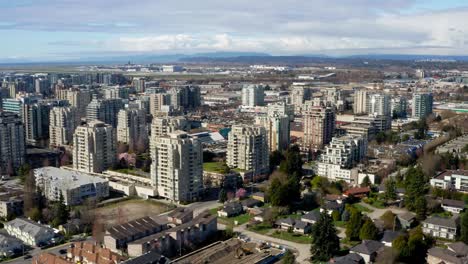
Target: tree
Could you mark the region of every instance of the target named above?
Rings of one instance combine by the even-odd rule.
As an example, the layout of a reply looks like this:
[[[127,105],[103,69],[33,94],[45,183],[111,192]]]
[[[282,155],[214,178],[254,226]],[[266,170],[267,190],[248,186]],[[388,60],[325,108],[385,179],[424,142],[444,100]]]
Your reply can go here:
[[[391,210],[387,210],[380,218],[383,222],[384,229],[391,230],[392,230],[397,227],[395,227],[396,221],[397,221],[396,216]]]
[[[288,177],[283,173],[277,172],[272,175],[270,185],[267,190],[267,194],[268,198],[273,206],[288,206],[294,201],[300,198],[300,185],[298,180],[294,177]]]
[[[336,230],[333,224],[332,218],[325,213],[322,213],[320,218],[317,222],[312,228],[312,236],[311,253],[312,257],[311,258],[313,262],[323,261],[327,261],[339,250],[340,246],[339,238],[337,235]]]
[[[295,177],[299,180],[302,175],[302,168],[303,162],[301,156],[299,146],[295,145],[291,147],[286,151],[285,160],[282,161],[280,165],[280,171],[287,174],[287,175],[291,175]]]
[[[417,197],[414,204],[414,211],[416,212],[417,216],[418,219],[421,220],[425,219],[427,210],[427,202],[425,197],[423,196],[421,197]]]
[[[396,182],[392,178],[388,178],[385,182],[385,200],[388,201],[393,201],[397,199],[396,186]]]
[[[348,206],[348,211],[350,212],[350,216],[349,220],[346,225],[346,229],[345,233],[349,240],[354,241],[359,240],[360,231],[362,224],[362,217],[361,212],[360,212],[356,209],[350,206]]]
[[[288,249],[285,253],[282,259],[282,264],[292,264],[296,263],[296,258],[294,254]]]
[[[371,182],[368,176],[365,176],[361,184],[361,187],[367,187],[371,185]]]
[[[219,192],[218,198],[219,202],[223,203],[227,201],[227,193],[225,189],[223,188],[221,188]]]
[[[398,251],[399,260],[406,263],[425,263],[425,258],[427,249],[433,245],[434,241],[430,237],[426,237],[423,233],[421,227],[418,227],[411,231],[409,235],[402,235],[396,238],[392,243],[392,247]]]
[[[376,140],[378,144],[380,144],[384,142],[386,138],[385,132],[380,132],[376,134],[375,139]]]
[[[464,212],[466,213],[463,213],[461,218],[460,225],[461,228],[460,233],[460,240],[466,244],[468,244],[468,212]]]
[[[281,164],[281,163],[285,158],[283,154],[280,151],[276,150],[270,154],[269,164],[270,162],[270,171],[273,171],[277,166]]]
[[[242,199],[243,198],[246,196],[247,192],[244,188],[241,188],[237,190],[236,194],[236,198]]]
[[[359,234],[359,238],[362,240],[373,240],[377,239],[378,235],[378,230],[373,221],[369,218],[367,218],[361,228]]]
[[[66,205],[62,193],[60,193],[59,201],[55,202],[53,206],[53,215],[54,217],[52,221],[52,226],[56,227],[67,222],[69,217],[69,209]]]
[[[335,210],[331,213],[333,214],[331,215],[333,220],[335,221],[339,221],[341,220],[341,216],[339,212],[340,211]]]
[[[33,207],[35,208],[31,208],[28,212],[27,210],[27,217],[34,221],[40,221],[42,218],[42,214],[40,209],[36,207]]]
[[[415,167],[410,167],[407,172],[405,181],[406,193],[406,205],[409,210],[416,210],[416,202],[418,197],[424,197],[428,189],[427,182],[420,166]],[[418,206],[422,206],[423,204],[420,200]],[[421,209],[421,207],[418,208]]]

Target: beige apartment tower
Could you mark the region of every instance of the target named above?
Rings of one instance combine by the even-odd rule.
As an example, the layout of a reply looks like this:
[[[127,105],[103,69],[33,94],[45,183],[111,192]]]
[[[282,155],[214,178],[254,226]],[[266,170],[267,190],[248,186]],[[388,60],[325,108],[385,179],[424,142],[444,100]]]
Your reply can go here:
[[[73,139],[73,168],[80,171],[87,172],[94,172],[99,173],[114,165],[116,157],[116,139],[115,132],[112,126],[99,121],[91,121],[86,125],[78,126],[75,131]]]
[[[54,147],[67,146],[72,144],[74,131],[79,124],[79,118],[77,110],[75,107],[53,107],[50,112],[50,118],[49,129],[50,139],[49,143],[50,147]]]
[[[332,139],[335,128],[335,113],[331,107],[319,106],[312,106],[304,112],[303,120],[304,124],[304,137],[303,142],[304,148],[310,151],[315,151],[323,148],[323,146],[329,143]]]
[[[186,132],[180,131],[176,131],[163,136],[153,138],[150,151],[152,160],[151,169],[151,178],[153,186],[157,189],[158,195],[167,199],[178,202],[186,202],[195,201],[199,199],[203,186],[202,178],[203,172],[202,159],[203,161],[201,144],[198,140],[190,138]]]
[[[242,171],[251,171],[254,176],[261,175],[269,172],[269,157],[267,133],[265,128],[261,126],[253,126],[233,125],[228,137],[227,165],[232,168],[236,168]]]

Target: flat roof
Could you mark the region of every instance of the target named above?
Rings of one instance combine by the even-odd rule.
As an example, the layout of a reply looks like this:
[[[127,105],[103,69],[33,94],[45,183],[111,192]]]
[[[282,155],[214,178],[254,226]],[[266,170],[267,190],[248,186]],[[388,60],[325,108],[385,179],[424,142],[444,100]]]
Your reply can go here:
[[[36,169],[34,171],[35,176],[41,175],[39,176],[45,177],[49,180],[53,182],[59,182],[65,186],[69,188],[78,187],[87,184],[105,183],[109,181],[108,180],[83,172],[76,171],[63,169],[49,166],[50,167],[44,167]]]

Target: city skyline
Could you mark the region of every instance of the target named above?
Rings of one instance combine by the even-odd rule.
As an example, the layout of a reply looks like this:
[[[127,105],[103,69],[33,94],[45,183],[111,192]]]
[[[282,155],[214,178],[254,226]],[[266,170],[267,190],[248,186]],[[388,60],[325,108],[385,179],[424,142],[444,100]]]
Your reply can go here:
[[[381,1],[360,0],[356,1],[333,0],[249,2],[245,1],[221,2],[211,0],[174,2],[141,0],[136,2],[123,1],[55,0],[43,0],[37,1],[20,0],[0,3],[3,16],[0,20],[0,31],[5,40],[0,45],[0,63],[40,61],[70,61],[93,57],[108,57],[138,54],[193,54],[203,52],[263,52],[275,55],[298,55],[321,54],[333,56],[364,54],[397,54],[468,55],[468,43],[464,26],[468,16],[468,4],[462,0],[438,1],[403,0]]]

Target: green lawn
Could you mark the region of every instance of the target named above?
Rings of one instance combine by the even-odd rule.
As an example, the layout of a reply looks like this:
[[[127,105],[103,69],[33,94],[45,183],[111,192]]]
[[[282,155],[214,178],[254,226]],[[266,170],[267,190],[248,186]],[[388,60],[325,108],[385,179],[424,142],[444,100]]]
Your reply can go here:
[[[310,236],[300,235],[301,234],[292,233],[284,231],[275,231],[274,233],[269,236],[276,238],[285,240],[298,243],[305,244],[310,244],[312,240]]]
[[[219,162],[207,162],[203,163],[203,170],[208,172],[221,173],[225,173],[229,172],[229,169],[225,163]]]
[[[353,204],[353,205],[358,211],[363,212],[372,212],[374,211],[362,205],[358,204]]]
[[[272,231],[272,226],[269,225],[264,223],[260,223],[260,224],[255,225],[248,228],[248,230],[264,235],[268,233],[271,229]]]
[[[342,228],[346,227],[346,223],[348,222],[342,221],[335,221],[334,224],[336,227],[344,227]]]
[[[239,226],[240,225],[247,223],[253,217],[247,213],[233,217],[225,218],[227,217],[218,217],[218,222],[231,226],[234,226],[235,221],[237,221]]]

